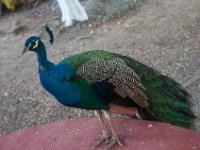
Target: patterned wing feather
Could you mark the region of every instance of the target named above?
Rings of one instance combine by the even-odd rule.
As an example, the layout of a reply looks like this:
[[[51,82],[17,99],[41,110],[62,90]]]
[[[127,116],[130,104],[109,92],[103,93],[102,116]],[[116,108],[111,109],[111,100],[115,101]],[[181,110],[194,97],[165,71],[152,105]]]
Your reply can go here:
[[[143,108],[147,108],[149,106],[148,102],[148,98],[146,96],[144,92],[145,90],[144,86],[142,85],[139,78],[133,69],[132,69],[126,65],[125,61],[119,58],[117,58],[110,60],[106,60],[97,57],[90,60],[85,63],[77,70],[77,74],[83,78],[89,83],[92,84],[98,82],[100,82],[106,80],[109,82],[113,85],[114,85],[115,89],[114,89],[117,94],[124,98],[128,97],[132,99],[138,105]]]

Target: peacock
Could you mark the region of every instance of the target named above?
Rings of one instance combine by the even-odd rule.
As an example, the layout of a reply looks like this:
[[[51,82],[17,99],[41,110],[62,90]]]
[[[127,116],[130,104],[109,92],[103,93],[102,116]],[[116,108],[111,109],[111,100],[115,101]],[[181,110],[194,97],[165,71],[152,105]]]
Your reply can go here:
[[[190,95],[181,85],[169,77],[162,74],[158,71],[129,57],[114,53],[102,50],[93,50],[85,52],[72,56],[67,57],[56,64],[53,63],[47,59],[46,49],[41,37],[41,35],[37,36],[31,36],[26,40],[22,54],[29,51],[33,51],[37,54],[39,66],[39,75],[42,86],[57,99],[57,101],[66,106],[85,109],[88,110],[94,110],[100,122],[102,129],[102,136],[97,140],[96,147],[103,143],[110,141],[107,147],[109,149],[116,144],[123,146],[114,128],[114,124],[112,120],[111,113],[115,113],[122,114],[139,119],[155,120],[168,123],[187,128],[191,126],[195,117],[191,109]],[[47,25],[45,28],[50,37],[51,44],[53,44],[54,38],[52,30]],[[106,127],[104,117],[105,117],[111,130],[111,135]]]
[[[88,16],[85,10],[81,4],[80,4],[79,0],[57,0],[61,10],[62,14],[62,21],[64,22],[65,26],[70,26],[72,25],[74,20],[79,21],[83,21],[88,20]]]

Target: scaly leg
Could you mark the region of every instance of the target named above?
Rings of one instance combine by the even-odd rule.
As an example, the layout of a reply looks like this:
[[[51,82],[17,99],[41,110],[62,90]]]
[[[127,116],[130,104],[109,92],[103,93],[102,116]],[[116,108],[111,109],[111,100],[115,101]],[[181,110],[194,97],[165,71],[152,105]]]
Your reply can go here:
[[[107,150],[109,150],[113,145],[118,144],[122,147],[123,147],[123,145],[119,139],[117,134],[114,128],[111,115],[110,113],[104,110],[101,111],[104,113],[104,114],[106,118],[107,119],[112,132],[112,137],[111,141],[106,149]]]
[[[99,139],[97,141],[96,145],[93,147],[96,147],[105,142],[106,144],[108,141],[111,137],[111,136],[107,130],[105,123],[103,118],[102,113],[100,110],[95,110],[95,114],[97,115],[101,125],[103,132]]]

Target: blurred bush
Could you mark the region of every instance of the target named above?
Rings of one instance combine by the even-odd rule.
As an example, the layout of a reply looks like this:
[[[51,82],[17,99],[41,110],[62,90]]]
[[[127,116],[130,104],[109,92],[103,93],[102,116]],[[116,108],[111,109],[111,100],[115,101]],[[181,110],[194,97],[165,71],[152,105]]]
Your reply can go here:
[[[5,5],[6,8],[10,10],[15,10],[15,9],[18,5],[22,4],[22,1],[24,0],[0,0],[0,3],[4,5]]]

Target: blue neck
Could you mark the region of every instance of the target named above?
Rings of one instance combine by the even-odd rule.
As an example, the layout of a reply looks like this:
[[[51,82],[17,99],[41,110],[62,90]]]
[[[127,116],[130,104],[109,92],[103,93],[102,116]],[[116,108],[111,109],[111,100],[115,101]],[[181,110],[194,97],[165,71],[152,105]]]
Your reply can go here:
[[[47,59],[46,49],[44,45],[42,45],[44,44],[40,45],[39,50],[36,52],[38,57],[39,67],[44,69],[47,68],[48,68],[49,61]]]

